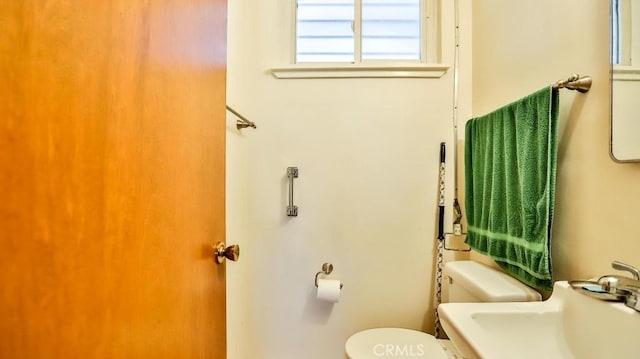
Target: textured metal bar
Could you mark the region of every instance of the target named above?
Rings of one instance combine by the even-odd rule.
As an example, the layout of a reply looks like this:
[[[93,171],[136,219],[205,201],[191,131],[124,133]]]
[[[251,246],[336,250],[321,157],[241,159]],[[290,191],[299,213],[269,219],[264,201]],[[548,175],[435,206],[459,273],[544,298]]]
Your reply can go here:
[[[287,167],[287,176],[289,180],[289,200],[286,212],[288,216],[298,216],[298,207],[294,205],[294,178],[298,178],[298,167]]]

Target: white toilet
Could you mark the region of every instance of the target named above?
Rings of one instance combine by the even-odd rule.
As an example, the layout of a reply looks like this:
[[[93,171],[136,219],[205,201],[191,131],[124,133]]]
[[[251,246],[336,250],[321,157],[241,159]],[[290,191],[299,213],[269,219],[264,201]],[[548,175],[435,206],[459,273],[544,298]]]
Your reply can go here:
[[[541,301],[541,294],[506,274],[477,262],[469,261],[455,261],[446,264],[443,270],[443,302],[510,302]],[[447,359],[456,358],[463,358],[457,351],[451,341],[436,338],[429,334],[409,329],[395,328],[377,328],[365,330],[354,334],[346,341],[345,348],[347,357],[351,359],[411,358]]]

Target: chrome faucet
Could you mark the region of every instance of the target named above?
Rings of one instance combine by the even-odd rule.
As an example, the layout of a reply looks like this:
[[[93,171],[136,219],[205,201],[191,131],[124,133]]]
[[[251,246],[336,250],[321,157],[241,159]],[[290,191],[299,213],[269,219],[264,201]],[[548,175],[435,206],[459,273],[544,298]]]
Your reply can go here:
[[[627,276],[611,275],[602,276],[598,281],[604,290],[612,294],[624,296],[625,305],[637,311],[640,311],[640,269],[618,261],[612,262],[612,267],[618,270],[630,272],[634,278],[625,277]]]

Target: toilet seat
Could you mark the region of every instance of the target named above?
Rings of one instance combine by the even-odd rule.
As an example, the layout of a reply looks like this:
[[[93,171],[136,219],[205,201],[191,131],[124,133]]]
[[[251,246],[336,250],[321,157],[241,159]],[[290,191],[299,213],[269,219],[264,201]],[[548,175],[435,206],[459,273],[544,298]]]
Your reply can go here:
[[[351,359],[370,359],[393,358],[418,358],[441,359],[447,359],[447,354],[436,338],[429,334],[413,330],[400,328],[376,328],[366,330],[353,334],[347,341],[345,345],[345,349],[347,356]]]

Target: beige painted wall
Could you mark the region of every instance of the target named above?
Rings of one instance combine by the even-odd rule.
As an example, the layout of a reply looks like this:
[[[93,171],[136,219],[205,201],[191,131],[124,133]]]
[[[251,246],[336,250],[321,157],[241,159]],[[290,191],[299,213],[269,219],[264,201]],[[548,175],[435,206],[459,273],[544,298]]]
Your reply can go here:
[[[593,277],[612,272],[610,261],[617,260],[640,266],[640,229],[638,222],[640,211],[640,164],[616,164],[609,158],[609,104],[608,25],[609,17],[608,0],[535,0],[521,1],[499,0],[473,0],[473,116],[480,115],[574,73],[592,75],[594,83],[590,92],[581,96],[564,89],[561,93],[561,107],[557,181],[556,212],[553,231],[552,252],[555,280],[561,280]]]
[[[232,359],[341,358],[346,338],[354,333],[371,327],[396,326],[433,332],[433,280],[439,142],[446,141],[452,147],[453,72],[449,71],[440,79],[349,79],[277,80],[269,72],[270,68],[290,64],[293,1],[234,0],[229,3],[229,37],[228,104],[258,124],[256,130],[246,129],[239,133],[232,127],[235,119],[229,114],[227,140],[228,225],[227,242],[241,244],[240,262],[228,264],[228,357]],[[315,300],[314,275],[325,261],[335,266],[333,275],[345,284],[340,302],[332,306]],[[460,117],[470,115],[470,12],[462,11],[464,56],[460,66],[467,75],[461,80]],[[453,7],[451,1],[443,5],[443,63],[453,64]],[[299,217],[285,217],[287,194],[285,175],[287,166],[299,166],[300,176],[296,181],[295,201],[299,208]],[[450,159],[448,170],[448,204],[452,201],[452,168]]]
[[[259,129],[237,132],[229,115],[228,146],[228,242],[242,244],[242,260],[228,265],[229,324],[229,358],[340,358],[345,339],[354,332],[374,326],[403,326],[432,332],[433,244],[435,225],[437,150],[440,141],[451,142],[452,71],[440,79],[275,80],[268,72],[271,67],[286,65],[290,60],[291,8],[289,1],[237,0],[229,3],[229,48],[228,103],[257,123]],[[606,0],[529,1],[473,0],[473,78],[471,74],[470,1],[462,1],[461,119],[470,118],[471,89],[473,93],[473,115],[480,115],[575,72],[592,75],[595,86],[586,96],[563,91],[556,210],[552,253],[556,279],[585,278],[610,272],[609,264],[613,259],[640,265],[640,231],[635,222],[640,209],[640,165],[616,164],[608,156],[609,121],[607,40],[608,9]],[[332,307],[314,300],[313,276],[325,261],[334,263],[336,276],[345,282],[342,300]],[[301,168],[295,196],[301,215],[295,219],[284,216],[287,189],[284,176],[287,165]],[[443,62],[452,64],[452,9],[445,3]]]

